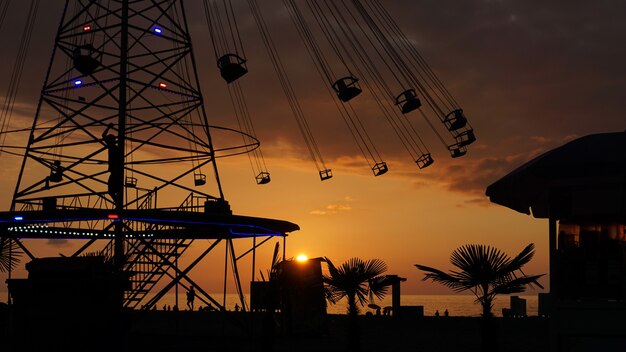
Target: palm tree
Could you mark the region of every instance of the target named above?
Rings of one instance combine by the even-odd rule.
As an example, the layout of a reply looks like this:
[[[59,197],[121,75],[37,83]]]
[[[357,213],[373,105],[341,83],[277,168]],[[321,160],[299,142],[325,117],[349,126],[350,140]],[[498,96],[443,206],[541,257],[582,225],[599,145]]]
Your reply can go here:
[[[348,303],[349,327],[349,349],[354,350],[358,350],[358,315],[359,309],[357,303],[362,306],[368,302],[368,293],[375,295],[378,299],[382,299],[387,292],[388,285],[384,284],[384,276],[381,276],[387,269],[385,262],[379,259],[372,259],[365,261],[359,258],[352,258],[337,267],[327,257],[325,259],[328,265],[329,275],[322,277],[326,286],[326,295],[328,300],[334,304],[346,296]]]
[[[537,280],[544,275],[526,275],[521,268],[530,261],[534,255],[534,244],[530,243],[517,256],[511,259],[508,255],[496,248],[488,246],[471,244],[463,246],[454,250],[451,255],[451,263],[460,270],[446,273],[437,269],[417,264],[415,266],[426,273],[423,280],[432,280],[450,288],[456,292],[470,291],[477,297],[476,301],[481,304],[485,325],[483,339],[483,351],[490,351],[495,350],[493,333],[493,326],[491,322],[493,301],[498,294],[508,294],[525,292],[526,286],[534,286],[543,287]]]
[[[451,263],[461,271],[452,271],[448,274],[433,268],[417,264],[415,266],[426,273],[423,280],[429,280],[443,284],[457,292],[470,291],[477,297],[477,301],[482,305],[483,316],[488,317],[492,316],[493,301],[498,294],[524,293],[526,286],[535,285],[543,289],[543,286],[536,281],[543,275],[526,275],[521,268],[530,261],[534,255],[534,244],[530,243],[513,259],[498,249],[490,246],[469,244],[456,249],[451,254]]]

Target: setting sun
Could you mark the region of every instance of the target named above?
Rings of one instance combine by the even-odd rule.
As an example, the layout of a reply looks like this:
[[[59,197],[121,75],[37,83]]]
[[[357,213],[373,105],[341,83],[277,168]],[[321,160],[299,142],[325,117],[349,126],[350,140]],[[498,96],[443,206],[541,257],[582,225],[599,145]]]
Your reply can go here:
[[[299,262],[304,262],[308,260],[308,257],[306,255],[302,254],[301,254],[297,256],[296,259]]]

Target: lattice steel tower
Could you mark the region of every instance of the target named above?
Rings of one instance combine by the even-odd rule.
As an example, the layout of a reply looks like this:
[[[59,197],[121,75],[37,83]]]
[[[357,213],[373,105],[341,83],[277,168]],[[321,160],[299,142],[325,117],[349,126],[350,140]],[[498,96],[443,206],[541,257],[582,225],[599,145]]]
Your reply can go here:
[[[232,214],[223,194],[215,158],[248,151],[258,147],[258,143],[214,148],[200,88],[183,2],[174,0],[145,0],[97,1],[77,0],[66,3],[47,74],[26,148],[10,210],[0,214],[3,236],[13,238],[32,257],[20,238],[51,238],[90,239],[75,255],[83,253],[98,240],[112,241],[102,253],[111,257],[117,269],[135,272],[132,291],[126,292],[125,305],[134,307],[158,280],[164,266],[171,266],[192,239],[216,239],[207,252],[219,241],[231,241],[236,237],[284,235],[298,229],[296,225],[284,221],[237,216]],[[177,276],[187,274],[176,268]]]

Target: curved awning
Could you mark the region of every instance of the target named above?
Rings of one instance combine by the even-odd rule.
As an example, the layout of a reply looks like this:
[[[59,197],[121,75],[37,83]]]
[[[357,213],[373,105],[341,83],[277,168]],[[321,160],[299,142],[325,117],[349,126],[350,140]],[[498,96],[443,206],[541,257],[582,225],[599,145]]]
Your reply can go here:
[[[505,206],[522,213],[531,214],[538,218],[604,220],[626,221],[626,132],[618,132],[589,135],[579,138],[547,152],[527,162],[486,188],[486,193],[491,202]]]

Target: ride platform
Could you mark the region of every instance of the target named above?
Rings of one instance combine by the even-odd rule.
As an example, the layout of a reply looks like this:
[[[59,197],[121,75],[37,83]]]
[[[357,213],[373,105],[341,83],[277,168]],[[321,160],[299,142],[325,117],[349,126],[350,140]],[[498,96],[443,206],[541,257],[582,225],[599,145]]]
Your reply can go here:
[[[59,209],[45,211],[41,210],[10,212],[0,212],[0,229],[3,237],[26,239],[110,239],[116,236],[115,229],[119,226],[111,226],[116,222],[124,223],[122,235],[127,238],[191,239],[218,239],[277,236],[285,236],[291,232],[299,230],[299,226],[288,221],[238,215],[169,209],[156,209],[142,210],[130,209],[119,211],[103,209],[77,209],[69,210]],[[92,226],[86,227],[88,221]]]

